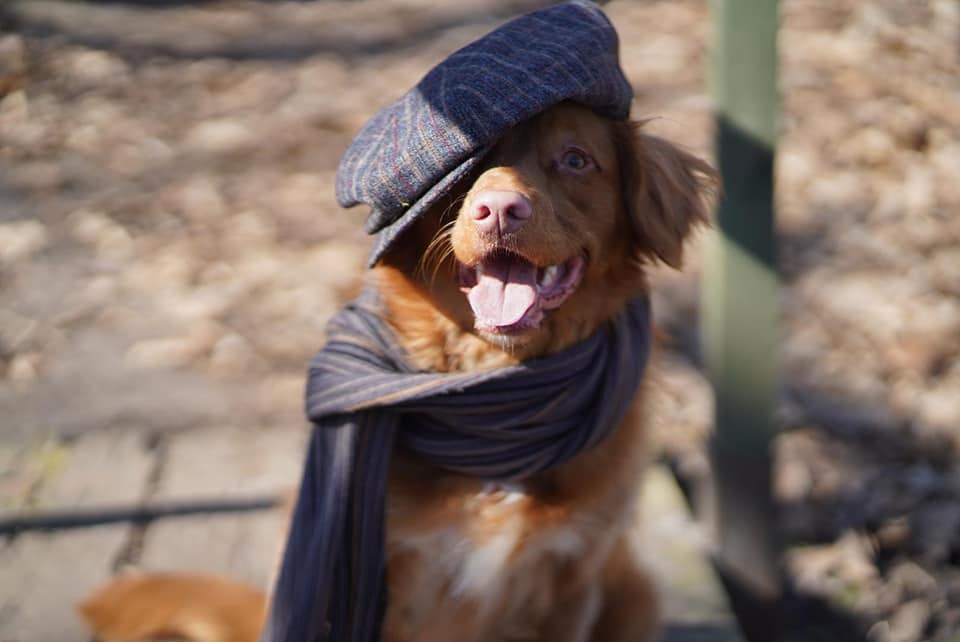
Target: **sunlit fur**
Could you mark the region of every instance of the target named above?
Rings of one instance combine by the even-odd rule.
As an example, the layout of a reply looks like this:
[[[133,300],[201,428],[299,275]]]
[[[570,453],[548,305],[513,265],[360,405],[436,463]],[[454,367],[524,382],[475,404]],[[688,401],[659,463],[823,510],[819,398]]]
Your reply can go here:
[[[648,290],[643,267],[656,260],[679,267],[683,242],[692,228],[704,220],[704,197],[716,181],[708,165],[665,141],[643,133],[640,126],[607,121],[578,106],[563,104],[512,130],[491,153],[480,170],[411,228],[367,279],[381,294],[387,317],[413,364],[426,370],[461,371],[502,366],[559,351],[587,337],[632,298]],[[653,639],[657,625],[656,594],[627,541],[644,461],[642,390],[624,420],[603,443],[549,472],[523,482],[501,483],[446,474],[399,450],[394,455],[388,496],[387,535],[389,605],[383,634],[386,642],[639,642]],[[558,264],[577,254],[587,257],[587,269],[580,286],[558,309],[548,311],[540,326],[517,336],[488,336],[475,331],[472,313],[457,280],[457,262],[470,266],[492,249],[490,240],[477,233],[466,213],[474,195],[483,189],[518,190],[533,203],[533,217],[502,244],[540,266]],[[145,634],[147,620],[159,631],[171,632],[168,620],[175,594],[141,583],[123,599],[110,596],[109,588],[85,604],[85,613],[107,642],[124,642]],[[559,168],[556,161],[571,145],[586,152],[595,162],[595,171],[577,172]],[[139,626],[124,634],[116,624],[133,609],[140,613]],[[204,642],[254,642],[252,631],[247,638],[193,637]],[[190,633],[223,629],[210,623],[178,631]],[[220,618],[223,611],[211,608],[203,617]],[[188,612],[203,612],[202,601]]]

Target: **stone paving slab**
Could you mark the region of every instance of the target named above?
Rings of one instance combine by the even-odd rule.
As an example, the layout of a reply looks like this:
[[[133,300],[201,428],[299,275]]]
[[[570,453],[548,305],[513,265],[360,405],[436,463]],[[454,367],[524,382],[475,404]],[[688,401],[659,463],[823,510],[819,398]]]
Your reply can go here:
[[[11,542],[0,545],[0,642],[86,642],[90,637],[74,609],[74,605],[112,574],[113,562],[128,540],[129,526],[107,526],[73,531],[57,534],[31,534],[18,537]]]
[[[681,492],[670,472],[661,466],[654,466],[647,473],[642,501],[640,535],[641,540],[640,549],[647,565],[660,584],[663,613],[670,623],[692,631],[729,627],[733,622],[724,592],[708,560],[707,554],[708,540],[702,528],[690,515]]]
[[[691,517],[683,496],[670,472],[664,466],[653,466],[646,474],[641,502],[641,522],[639,530],[639,548],[642,557],[658,581],[665,625],[660,642],[743,642],[738,632],[724,592],[709,562],[708,555],[708,539],[702,527]]]
[[[0,545],[0,642],[64,642],[87,640],[89,636],[73,609],[74,604],[113,573],[114,565],[129,543],[132,531],[130,525],[117,525],[47,534],[23,534]],[[72,442],[54,441],[36,446],[4,461],[4,475],[17,482],[20,493],[11,493],[3,503],[6,509],[13,507],[22,512],[62,508],[67,509],[108,505],[136,505],[142,500],[156,457],[146,446],[143,433],[107,431],[87,434]]]
[[[203,429],[175,435],[167,448],[162,474],[153,498],[162,500],[230,497],[285,493],[293,490],[298,482],[302,464],[306,430],[278,430],[238,431],[223,429]],[[218,573],[246,581],[255,586],[268,586],[275,561],[282,545],[285,511],[278,509],[262,512],[167,520],[152,525],[145,534],[138,565],[146,569],[163,570],[185,569]]]
[[[184,570],[213,573],[241,580],[251,585],[266,589],[271,581],[273,570],[283,543],[285,517],[279,509],[271,511],[234,515],[165,520],[150,527],[144,536],[143,547],[137,566],[149,570]]]
[[[39,509],[131,504],[141,501],[155,461],[155,455],[146,444],[145,435],[138,431],[105,431],[86,434],[75,440],[52,439],[38,443],[18,445],[0,445],[0,510],[12,512],[27,512]]]
[[[302,430],[280,429],[237,430],[213,427],[193,430],[172,436],[166,448],[165,459],[153,498],[166,500],[255,495],[288,491],[296,487],[300,477],[307,434],[306,423]]]
[[[29,509],[36,489],[42,485],[43,481],[59,471],[63,465],[67,449],[63,444],[54,439],[37,443],[24,444],[5,442],[0,442],[0,509],[6,513],[22,512]]]
[[[155,462],[156,454],[147,447],[145,435],[137,431],[124,432],[108,431],[87,434],[63,449],[62,462],[38,489],[35,504],[38,508],[65,507],[81,507],[136,504],[143,500],[147,484]]]

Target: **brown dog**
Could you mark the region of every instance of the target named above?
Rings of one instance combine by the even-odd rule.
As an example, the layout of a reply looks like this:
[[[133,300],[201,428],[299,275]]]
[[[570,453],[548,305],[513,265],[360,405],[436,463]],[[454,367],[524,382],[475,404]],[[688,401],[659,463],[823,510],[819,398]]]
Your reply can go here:
[[[588,337],[633,298],[647,291],[644,267],[657,259],[678,268],[685,238],[705,217],[705,197],[716,182],[710,166],[663,140],[642,132],[641,126],[605,120],[585,108],[565,102],[516,127],[500,140],[475,176],[416,223],[370,274],[401,344],[417,368],[446,372],[505,366],[562,350]],[[651,639],[657,627],[656,597],[650,582],[634,559],[627,541],[643,460],[642,390],[627,416],[603,443],[546,473],[511,485],[451,475],[397,451],[392,462],[388,501],[387,546],[389,598],[383,639],[392,642],[635,641]],[[263,612],[263,598],[242,587],[211,578],[168,575],[121,579],[99,591],[80,607],[92,627],[106,642],[121,642],[161,634],[176,634],[204,642],[254,642]]]

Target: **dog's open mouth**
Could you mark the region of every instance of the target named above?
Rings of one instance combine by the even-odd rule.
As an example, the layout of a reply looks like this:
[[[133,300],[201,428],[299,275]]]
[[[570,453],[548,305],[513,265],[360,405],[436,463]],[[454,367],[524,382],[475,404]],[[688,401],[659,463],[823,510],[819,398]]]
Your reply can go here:
[[[500,334],[513,334],[537,328],[542,320],[545,311],[559,307],[577,288],[584,274],[585,261],[581,256],[575,256],[560,264],[539,267],[518,254],[502,251],[498,251],[485,257],[472,267],[461,264],[459,268],[460,288],[466,295],[475,317],[475,326],[478,330]]]

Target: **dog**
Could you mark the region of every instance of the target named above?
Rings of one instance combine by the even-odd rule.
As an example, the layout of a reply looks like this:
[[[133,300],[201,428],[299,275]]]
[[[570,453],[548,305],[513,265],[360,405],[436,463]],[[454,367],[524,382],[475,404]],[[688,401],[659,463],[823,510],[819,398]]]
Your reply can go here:
[[[374,116],[347,150],[337,175],[338,201],[346,207],[365,202],[372,208],[367,230],[377,235],[364,294],[330,321],[327,344],[311,364],[307,390],[308,414],[315,426],[271,606],[260,592],[221,578],[173,574],[123,577],[96,592],[80,606],[81,613],[104,642],[174,635],[201,642],[252,642],[257,639],[291,642],[314,638],[368,642],[610,642],[651,640],[658,626],[657,593],[632,550],[630,534],[644,462],[644,372],[650,340],[647,268],[656,261],[679,269],[686,239],[706,218],[706,208],[718,179],[708,164],[628,119],[632,91],[619,66],[616,31],[599,8],[585,0],[576,0],[519,18],[450,56],[403,97]]]
[[[508,366],[561,351],[585,339],[635,297],[648,291],[644,269],[656,260],[676,268],[681,264],[684,240],[706,219],[706,202],[716,177],[708,164],[663,139],[643,132],[643,124],[610,121],[575,103],[562,103],[507,132],[473,176],[421,218],[370,272],[369,279],[382,298],[390,325],[414,365],[435,372],[469,371]],[[636,562],[628,538],[644,460],[642,389],[624,420],[601,444],[551,471],[521,482],[504,483],[443,473],[401,451],[394,454],[390,472],[387,541],[389,607],[384,622],[383,639],[393,642],[546,640],[576,642],[652,639],[657,627],[656,595],[651,581]],[[195,576],[148,576],[121,578],[83,603],[80,610],[103,641],[119,642],[172,633],[202,642],[254,642],[264,611],[263,595],[226,581]]]

